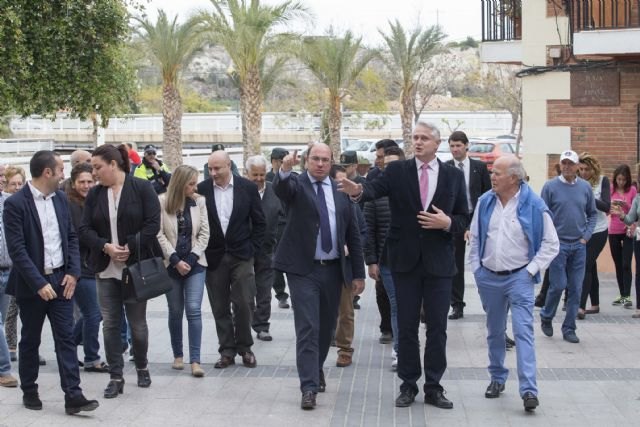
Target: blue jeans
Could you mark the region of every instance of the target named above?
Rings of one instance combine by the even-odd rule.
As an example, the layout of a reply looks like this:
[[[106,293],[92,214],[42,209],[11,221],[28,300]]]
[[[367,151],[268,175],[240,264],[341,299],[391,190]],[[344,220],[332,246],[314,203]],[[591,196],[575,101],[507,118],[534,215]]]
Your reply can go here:
[[[97,299],[97,293],[96,282],[94,278],[81,277],[77,284],[74,295],[75,301],[81,312],[82,316],[76,323],[74,327],[74,336],[77,344],[83,343],[84,357],[84,363],[90,365],[97,364],[100,360],[99,352],[100,348],[99,339],[98,339],[100,323],[102,319]]]
[[[10,297],[4,293],[5,291],[9,275],[9,270],[4,271],[0,271],[0,375],[8,375],[11,370],[10,356],[4,332],[4,321],[6,317]]]
[[[568,293],[565,318],[562,327],[562,331],[563,335],[576,330],[576,318],[579,306],[583,281],[585,272],[586,256],[586,245],[579,242],[570,244],[560,242],[560,251],[549,267],[550,275],[550,287],[546,297],[545,304],[540,314],[541,319],[551,321],[555,316],[559,302],[566,287]]]
[[[393,349],[397,354],[398,348],[398,336],[397,305],[395,287],[391,272],[387,266],[379,263],[379,269],[383,285],[389,299],[390,309],[391,325],[393,337]]]
[[[523,269],[513,274],[505,276],[496,275],[481,266],[474,274],[483,308],[487,316],[486,321],[489,364],[488,369],[492,380],[505,385],[509,371],[504,365],[506,353],[505,339],[507,316],[510,308],[512,315],[512,325],[514,337],[516,342],[517,366],[519,381],[519,392],[521,397],[528,391],[538,396],[536,377],[536,359],[534,341],[533,313],[534,299],[534,283],[527,270]]]
[[[171,291],[166,294],[169,310],[168,323],[174,357],[183,357],[183,341],[182,324],[183,312],[186,312],[188,326],[189,348],[190,363],[200,363],[200,357],[202,330],[202,320],[201,309],[203,297],[205,276],[206,270],[184,278],[178,279],[174,279],[174,285]]]

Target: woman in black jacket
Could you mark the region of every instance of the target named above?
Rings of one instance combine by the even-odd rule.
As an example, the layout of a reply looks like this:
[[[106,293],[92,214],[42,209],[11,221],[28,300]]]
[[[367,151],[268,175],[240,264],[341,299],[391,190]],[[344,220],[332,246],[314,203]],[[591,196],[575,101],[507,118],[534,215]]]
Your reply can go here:
[[[93,152],[92,163],[94,174],[99,183],[90,192],[86,199],[80,231],[81,241],[90,248],[90,264],[97,274],[98,296],[102,314],[105,349],[111,379],[104,393],[104,398],[114,398],[124,391],[122,344],[120,332],[123,303],[132,333],[132,344],[137,372],[138,387],[150,387],[151,381],[147,367],[148,333],[146,318],[146,302],[124,303],[122,274],[125,267],[137,261],[137,253],[141,260],[162,255],[156,236],[160,228],[160,203],[150,182],[129,176],[130,166],[126,147],[122,144],[117,148],[110,145],[102,145]],[[135,243],[138,234],[140,247]]]
[[[100,346],[98,338],[100,323],[102,319],[97,297],[95,274],[88,262],[89,248],[84,244],[80,242],[81,276],[78,281],[74,295],[75,301],[81,312],[82,316],[76,323],[74,330],[74,335],[76,339],[76,344],[82,344],[84,353],[84,370],[88,372],[108,372],[108,366],[101,359],[99,354]],[[66,194],[69,201],[69,209],[74,226],[77,232],[80,226],[85,200],[90,190],[95,184],[92,174],[92,166],[86,163],[79,163],[72,169],[68,187]]]

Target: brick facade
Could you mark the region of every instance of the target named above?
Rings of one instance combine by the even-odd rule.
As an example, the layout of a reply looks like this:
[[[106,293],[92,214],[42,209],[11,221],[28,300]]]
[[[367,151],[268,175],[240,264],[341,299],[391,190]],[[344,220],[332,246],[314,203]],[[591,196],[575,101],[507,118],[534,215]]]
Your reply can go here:
[[[596,156],[600,161],[606,174],[610,175],[615,167],[622,163],[626,163],[633,167],[637,160],[638,130],[638,110],[640,102],[640,68],[626,69],[620,73],[620,105],[611,107],[594,106],[572,107],[570,100],[547,100],[547,126],[569,126],[571,130],[571,146],[573,150],[579,153],[587,151]],[[552,166],[553,157],[549,156],[549,174],[554,174]]]
[[[566,16],[565,10],[563,6],[563,0],[547,0],[546,17],[552,17],[559,16]]]

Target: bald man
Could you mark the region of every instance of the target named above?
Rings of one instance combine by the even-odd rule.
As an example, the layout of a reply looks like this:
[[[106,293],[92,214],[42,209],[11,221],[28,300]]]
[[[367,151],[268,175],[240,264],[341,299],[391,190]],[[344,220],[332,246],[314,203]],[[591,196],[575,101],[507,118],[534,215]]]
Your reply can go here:
[[[254,270],[254,255],[260,252],[266,225],[257,185],[246,178],[235,176],[231,173],[231,162],[227,153],[221,150],[211,153],[207,165],[210,178],[198,183],[198,193],[206,198],[206,202],[210,227],[210,241],[205,253],[207,260],[206,287],[216,324],[220,357],[214,367],[218,369],[223,369],[235,364],[235,355],[240,354],[244,366],[252,368],[257,365],[256,358],[251,349],[253,342],[251,329],[252,315],[252,303],[256,293]],[[229,305],[233,303],[233,318]]]
[[[486,316],[487,338],[491,381],[485,392],[485,398],[498,398],[504,390],[509,370],[504,365],[506,350],[504,338],[506,330],[508,309],[512,310],[512,326],[516,344],[519,393],[526,411],[533,411],[539,405],[536,378],[536,361],[534,341],[534,284],[540,282],[540,272],[546,269],[559,252],[559,242],[549,209],[543,200],[533,192],[524,180],[526,175],[518,157],[505,155],[494,162],[491,180],[492,190],[485,193],[478,201],[470,229],[470,246],[469,259]]]

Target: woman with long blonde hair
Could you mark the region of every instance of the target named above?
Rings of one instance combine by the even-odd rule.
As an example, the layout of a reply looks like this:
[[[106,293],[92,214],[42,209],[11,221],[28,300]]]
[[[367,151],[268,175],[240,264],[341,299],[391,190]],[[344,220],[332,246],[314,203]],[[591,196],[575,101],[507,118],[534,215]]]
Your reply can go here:
[[[597,219],[593,234],[586,247],[586,258],[585,271],[578,315],[578,319],[584,319],[586,314],[594,314],[599,312],[599,281],[596,260],[607,242],[608,230],[608,220],[607,215],[610,209],[610,184],[608,178],[601,174],[601,167],[599,161],[589,153],[585,152],[580,155],[579,160],[579,165],[580,177],[591,184],[595,200],[597,212]],[[586,305],[587,296],[591,299],[591,308],[587,310]]]
[[[186,165],[181,165],[174,171],[166,193],[160,196],[161,212],[161,226],[157,237],[163,252],[168,272],[174,283],[172,290],[166,294],[169,311],[168,323],[174,357],[172,369],[184,370],[183,351],[182,319],[185,312],[187,317],[189,345],[189,361],[191,365],[191,372],[194,377],[201,377],[205,375],[200,365],[200,354],[202,330],[202,320],[201,311],[207,262],[204,253],[209,241],[209,226],[205,198],[195,193],[199,171],[193,167]]]

